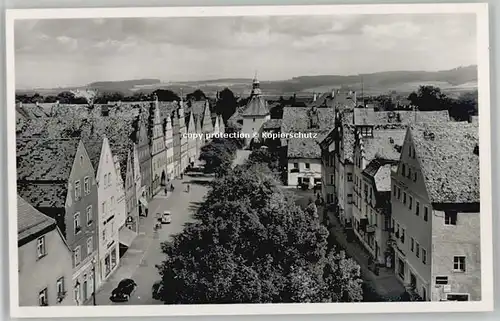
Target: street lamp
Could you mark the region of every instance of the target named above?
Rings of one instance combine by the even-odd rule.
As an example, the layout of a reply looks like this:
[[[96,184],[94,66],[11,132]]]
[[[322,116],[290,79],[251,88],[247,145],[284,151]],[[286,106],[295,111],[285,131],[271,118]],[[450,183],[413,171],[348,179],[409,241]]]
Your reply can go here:
[[[93,294],[92,292],[93,300],[93,305],[96,306],[96,294],[95,296],[96,290],[96,275],[95,270],[96,260],[94,257],[92,260],[92,264],[93,282]]]

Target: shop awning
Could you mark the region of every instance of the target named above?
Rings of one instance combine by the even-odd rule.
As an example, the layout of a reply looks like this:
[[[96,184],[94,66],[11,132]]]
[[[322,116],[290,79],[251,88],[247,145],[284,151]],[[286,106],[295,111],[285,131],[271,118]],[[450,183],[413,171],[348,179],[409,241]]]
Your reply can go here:
[[[126,227],[122,227],[119,231],[119,242],[129,248],[135,238],[136,237],[136,233]]]
[[[141,197],[139,201],[140,201],[141,204],[146,208],[148,207],[148,203],[144,197]]]

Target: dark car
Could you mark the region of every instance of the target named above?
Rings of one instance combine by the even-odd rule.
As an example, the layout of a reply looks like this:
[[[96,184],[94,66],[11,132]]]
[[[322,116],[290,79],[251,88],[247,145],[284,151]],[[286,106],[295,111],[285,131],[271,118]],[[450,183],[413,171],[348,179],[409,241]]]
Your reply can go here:
[[[123,279],[118,285],[112,292],[110,298],[111,302],[125,302],[129,300],[132,293],[135,289],[137,285],[134,280],[130,279]]]
[[[153,299],[157,300],[161,300],[161,294],[163,290],[163,285],[161,281],[156,281],[158,282],[155,282],[152,288],[152,295]]]

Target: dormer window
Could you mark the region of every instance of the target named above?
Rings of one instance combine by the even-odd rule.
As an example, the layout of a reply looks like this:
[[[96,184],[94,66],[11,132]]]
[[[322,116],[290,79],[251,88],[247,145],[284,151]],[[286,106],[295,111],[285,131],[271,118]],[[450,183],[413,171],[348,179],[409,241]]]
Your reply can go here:
[[[371,127],[362,127],[361,130],[361,136],[366,137],[373,137],[373,128]]]

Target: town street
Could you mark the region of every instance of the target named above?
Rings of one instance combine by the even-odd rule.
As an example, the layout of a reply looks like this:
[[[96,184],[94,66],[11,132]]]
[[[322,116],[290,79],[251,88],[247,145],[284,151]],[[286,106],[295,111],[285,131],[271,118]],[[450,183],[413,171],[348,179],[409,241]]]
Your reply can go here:
[[[156,265],[163,261],[164,255],[161,250],[161,242],[168,240],[174,235],[182,231],[185,223],[193,220],[192,215],[193,211],[206,194],[211,177],[199,174],[195,176],[185,175],[183,180],[177,180],[173,182],[175,188],[174,192],[169,192],[167,196],[157,196],[149,202],[149,216],[141,219],[140,234],[125,254],[121,259],[119,268],[101,288],[96,297],[97,305],[120,304],[137,305],[160,304],[162,303],[152,299],[152,285],[160,279]],[[112,303],[109,299],[111,292],[123,278],[132,278],[138,285],[128,302],[122,303]],[[163,224],[161,229],[155,233],[153,227],[157,213],[162,213],[166,210],[172,212],[172,222],[168,224]],[[190,193],[186,191],[186,185],[190,183]]]

